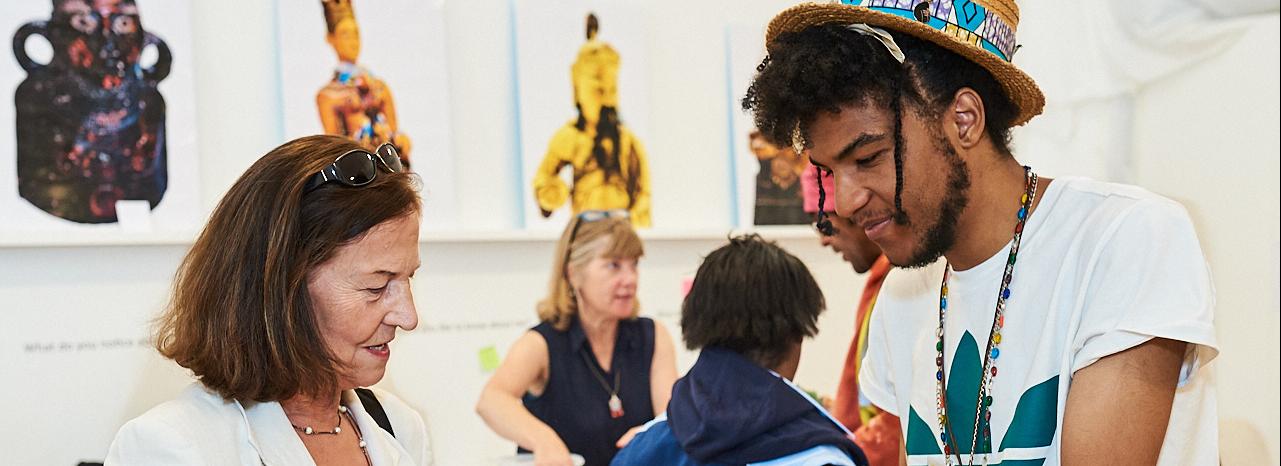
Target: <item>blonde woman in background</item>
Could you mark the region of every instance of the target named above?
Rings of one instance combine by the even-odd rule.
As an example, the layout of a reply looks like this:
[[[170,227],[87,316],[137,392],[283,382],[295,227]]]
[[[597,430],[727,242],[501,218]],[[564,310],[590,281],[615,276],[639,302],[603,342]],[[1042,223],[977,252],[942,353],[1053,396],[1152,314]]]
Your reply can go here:
[[[517,443],[521,451],[532,451],[537,465],[570,465],[572,453],[583,456],[587,466],[606,465],[641,425],[666,409],[676,375],[673,342],[667,330],[650,319],[637,317],[637,261],[643,254],[643,246],[624,210],[582,212],[572,219],[558,243],[547,297],[537,307],[541,323],[520,337],[482,391],[476,411],[496,433]]]

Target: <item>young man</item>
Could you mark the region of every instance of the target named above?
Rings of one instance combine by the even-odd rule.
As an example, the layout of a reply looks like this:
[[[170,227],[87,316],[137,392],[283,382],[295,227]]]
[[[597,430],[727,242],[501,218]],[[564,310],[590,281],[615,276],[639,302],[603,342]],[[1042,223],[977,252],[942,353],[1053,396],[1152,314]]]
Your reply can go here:
[[[812,399],[790,382],[799,364],[802,341],[817,332],[817,318],[825,307],[823,295],[804,263],[777,246],[754,235],[737,237],[705,257],[682,307],[681,328],[687,348],[701,351],[698,360],[688,373],[675,383],[667,410],[645,426],[611,461],[614,466],[638,466],[755,465],[867,465],[866,460],[845,429]]]
[[[1217,434],[1214,400],[1199,366],[1215,357],[1212,286],[1191,221],[1181,205],[1138,188],[1077,178],[1050,180],[1019,164],[1009,149],[1009,130],[1040,113],[1045,99],[1033,81],[1011,63],[1019,11],[1014,1],[850,1],[839,4],[805,4],[782,12],[770,24],[766,41],[769,53],[744,101],[763,133],[773,141],[791,143],[835,179],[835,214],[863,228],[894,265],[928,269],[896,272],[881,290],[860,377],[860,390],[873,404],[900,418],[907,464],[1216,464]]]
[[[854,333],[842,370],[835,398],[831,402],[831,413],[848,429],[855,432],[855,442],[863,450],[872,466],[891,466],[899,464],[900,435],[897,418],[873,405],[859,392],[858,377],[867,349],[867,333],[878,293],[889,271],[892,266],[876,244],[870,241],[862,229],[845,218],[834,215],[834,203],[831,197],[819,196],[820,180],[824,192],[834,192],[832,178],[811,165],[802,178],[801,188],[805,212],[816,216],[820,243],[830,248],[852,266],[857,274],[867,274],[865,283],[856,312]]]

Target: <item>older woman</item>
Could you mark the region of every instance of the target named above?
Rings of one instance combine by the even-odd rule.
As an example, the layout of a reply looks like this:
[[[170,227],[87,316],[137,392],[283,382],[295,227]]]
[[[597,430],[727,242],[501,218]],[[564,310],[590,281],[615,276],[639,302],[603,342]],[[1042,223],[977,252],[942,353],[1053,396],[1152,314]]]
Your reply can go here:
[[[637,318],[637,261],[644,251],[625,210],[581,212],[570,221],[556,249],[548,296],[537,307],[541,323],[517,339],[484,389],[476,409],[485,422],[500,435],[517,443],[522,450],[532,451],[538,465],[570,465],[570,452],[583,456],[588,466],[606,465],[637,428],[665,410],[676,375],[673,346],[669,332],[648,318]]]
[[[156,345],[160,353],[191,371],[198,381],[173,400],[160,405],[122,426],[111,446],[106,464],[420,465],[432,462],[423,418],[400,400],[385,392],[357,388],[376,384],[383,376],[397,329],[411,330],[418,324],[410,280],[420,265],[418,243],[420,208],[414,175],[404,171],[395,149],[385,145],[372,153],[340,137],[314,135],[289,142],[264,155],[230,188],[178,270],[172,301],[158,322]]]

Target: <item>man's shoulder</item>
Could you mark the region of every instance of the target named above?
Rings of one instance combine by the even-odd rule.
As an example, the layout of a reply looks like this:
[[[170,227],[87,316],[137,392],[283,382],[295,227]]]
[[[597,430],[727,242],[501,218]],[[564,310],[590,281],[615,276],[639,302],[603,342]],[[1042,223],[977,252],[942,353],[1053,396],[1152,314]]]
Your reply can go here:
[[[902,302],[925,298],[933,299],[937,297],[944,267],[946,263],[941,257],[933,263],[921,267],[909,268],[896,267],[886,274],[882,285],[879,291],[876,305],[878,309],[884,304]]]
[[[1086,243],[1108,241],[1119,230],[1140,230],[1153,234],[1172,233],[1192,229],[1192,224],[1186,209],[1175,201],[1137,186],[1106,182],[1083,178],[1062,178],[1054,181],[1047,193],[1048,208],[1034,212],[1032,222],[1039,213],[1044,219],[1036,229],[1052,233],[1052,237],[1072,243],[1078,242],[1074,238],[1082,236]],[[1032,233],[1037,236],[1045,235]]]
[[[1089,212],[1099,220],[1113,220],[1130,214],[1175,214],[1184,211],[1182,205],[1173,200],[1138,186],[1094,180],[1087,178],[1070,177],[1055,180],[1051,186],[1056,189],[1053,209],[1054,213]]]
[[[919,312],[923,309],[935,309],[945,262],[941,258],[933,263],[919,268],[905,268],[895,267],[884,278],[876,296],[873,325],[878,321],[904,331],[916,330],[921,319],[931,319],[937,316],[931,312]]]

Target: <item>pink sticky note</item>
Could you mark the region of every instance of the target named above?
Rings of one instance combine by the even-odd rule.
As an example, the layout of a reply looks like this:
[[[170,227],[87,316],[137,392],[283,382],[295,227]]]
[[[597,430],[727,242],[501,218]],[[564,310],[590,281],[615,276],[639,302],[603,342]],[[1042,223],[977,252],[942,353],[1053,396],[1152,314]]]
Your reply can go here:
[[[681,278],[681,292],[682,298],[688,295],[692,287],[694,277],[690,276],[686,276]]]

